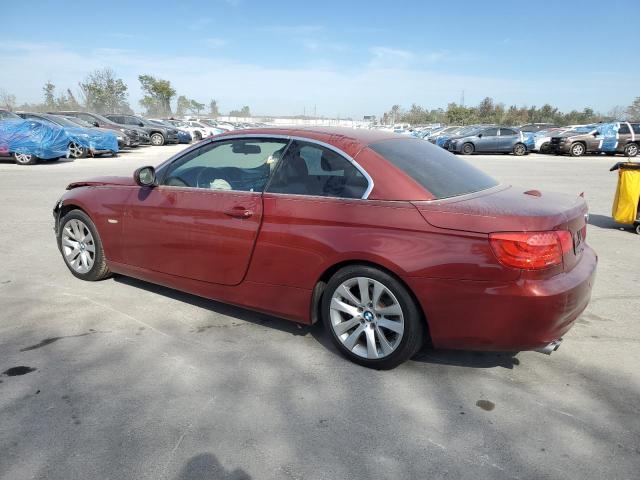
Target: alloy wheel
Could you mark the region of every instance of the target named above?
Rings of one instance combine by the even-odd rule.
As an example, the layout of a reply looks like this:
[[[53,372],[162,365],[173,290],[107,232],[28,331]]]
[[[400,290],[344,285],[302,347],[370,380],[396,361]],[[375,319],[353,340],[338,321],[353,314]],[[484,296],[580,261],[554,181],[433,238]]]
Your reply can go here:
[[[625,152],[626,156],[631,157],[633,157],[637,155],[638,153],[638,146],[634,144],[633,144],[626,146]]]
[[[14,157],[15,157],[16,162],[20,164],[30,164],[33,160],[33,155],[24,153],[15,153]]]
[[[397,298],[382,282],[366,277],[353,277],[342,283],[333,293],[330,304],[330,321],[334,333],[344,347],[356,355],[368,359],[379,359],[387,357],[395,351],[401,342],[404,331],[404,316],[402,308]]]
[[[84,156],[85,151],[83,147],[73,142],[69,144],[69,148],[70,154],[73,158],[80,158]]]
[[[572,154],[575,156],[581,156],[584,152],[584,147],[582,144],[578,143],[572,146]]]
[[[86,224],[75,218],[68,221],[63,227],[61,241],[62,253],[69,266],[76,272],[82,274],[89,272],[94,265],[96,254],[96,247],[94,239],[89,229]]]
[[[515,146],[514,150],[514,154],[517,156],[521,156],[525,154],[526,152],[526,147],[523,145],[519,144]]]

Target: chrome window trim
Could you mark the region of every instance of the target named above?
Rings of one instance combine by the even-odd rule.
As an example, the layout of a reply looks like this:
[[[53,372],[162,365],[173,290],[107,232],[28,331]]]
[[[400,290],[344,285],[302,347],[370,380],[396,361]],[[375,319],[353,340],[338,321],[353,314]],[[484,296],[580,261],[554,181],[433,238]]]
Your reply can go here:
[[[233,140],[246,138],[247,139],[271,139],[292,141],[295,140],[315,144],[333,151],[344,158],[350,163],[364,176],[368,183],[368,187],[359,199],[366,200],[369,196],[374,187],[374,182],[372,178],[368,173],[357,161],[340,149],[330,144],[314,139],[294,135],[268,134],[232,134],[210,139],[208,143],[204,144],[199,143],[184,151],[180,152],[158,166],[157,170],[167,168],[174,162],[196,149],[221,141]],[[332,197],[318,196],[299,194],[282,194],[306,197],[325,198],[339,198],[353,200],[352,198],[342,197]],[[189,188],[203,190],[196,187],[172,187],[175,188]],[[273,193],[266,190],[261,193]],[[172,186],[162,185],[166,188]]]

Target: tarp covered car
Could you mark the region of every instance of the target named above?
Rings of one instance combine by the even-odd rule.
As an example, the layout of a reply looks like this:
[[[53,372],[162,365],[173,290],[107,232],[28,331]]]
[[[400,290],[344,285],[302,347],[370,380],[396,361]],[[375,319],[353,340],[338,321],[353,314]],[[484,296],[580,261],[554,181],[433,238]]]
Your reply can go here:
[[[63,128],[53,125],[46,125],[40,122],[16,119],[6,119],[0,121],[0,151],[13,155],[16,163],[26,165],[35,163],[37,159],[54,160],[69,156],[69,145],[72,140]]]

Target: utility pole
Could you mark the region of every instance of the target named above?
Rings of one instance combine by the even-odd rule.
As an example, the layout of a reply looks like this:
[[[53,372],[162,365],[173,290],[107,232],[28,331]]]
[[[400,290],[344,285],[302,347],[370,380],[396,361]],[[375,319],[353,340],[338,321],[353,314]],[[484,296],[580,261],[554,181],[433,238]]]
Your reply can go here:
[[[461,97],[461,106],[465,107],[464,106],[465,104],[465,92],[466,91],[462,90]]]

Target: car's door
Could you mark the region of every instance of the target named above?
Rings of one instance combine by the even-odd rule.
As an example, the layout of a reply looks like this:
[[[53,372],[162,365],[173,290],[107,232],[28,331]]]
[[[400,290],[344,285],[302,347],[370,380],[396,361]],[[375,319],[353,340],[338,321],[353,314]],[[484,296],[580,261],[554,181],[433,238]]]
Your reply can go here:
[[[158,185],[153,188],[138,188],[130,198],[124,222],[125,263],[142,268],[201,281],[234,286],[241,282],[247,270],[262,217],[262,193],[280,153],[288,143],[285,139],[242,138],[216,141],[192,150],[158,171]]]
[[[256,282],[291,286],[296,288],[311,289],[313,280],[309,273],[315,271],[326,260],[322,252],[330,252],[339,237],[353,235],[354,230],[362,231],[351,227],[359,222],[367,223],[373,221],[371,217],[376,213],[368,209],[367,202],[363,200],[373,186],[368,176],[348,158],[328,147],[309,141],[295,140],[291,144],[265,191],[263,221],[252,260],[249,278]],[[273,301],[288,301],[284,298]]]
[[[512,129],[506,128],[500,128],[499,135],[497,141],[496,151],[501,152],[511,152],[515,144],[519,137],[518,132]]]
[[[488,128],[478,133],[477,137],[474,141],[475,145],[475,152],[495,152],[497,148],[498,136],[498,128]]]

